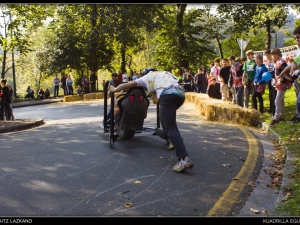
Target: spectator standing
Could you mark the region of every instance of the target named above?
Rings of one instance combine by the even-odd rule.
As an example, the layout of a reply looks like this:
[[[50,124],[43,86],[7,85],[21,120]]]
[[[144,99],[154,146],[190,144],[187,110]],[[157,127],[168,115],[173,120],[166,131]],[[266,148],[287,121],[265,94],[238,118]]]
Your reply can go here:
[[[129,78],[129,75],[128,75],[126,70],[125,69],[122,75],[122,83],[127,83]]]
[[[203,83],[201,93],[207,93],[208,81],[207,77],[208,75],[207,76],[208,73],[205,67],[202,67],[201,69],[203,74],[202,79],[202,85]]]
[[[220,83],[218,83],[216,82],[216,78],[214,77],[212,78],[211,79],[210,84],[209,84],[207,93],[210,98],[221,99],[222,99],[222,95],[220,91]]]
[[[135,80],[139,78],[137,72],[134,72],[132,78],[132,80]]]
[[[45,99],[48,99],[50,96],[50,90],[47,88],[46,88],[44,96],[45,96]]]
[[[10,98],[10,102],[11,102],[8,107],[9,107],[9,109],[11,113],[11,115],[10,120],[14,120],[13,107],[12,108],[13,100],[13,90],[11,86],[12,85],[7,85],[7,86],[9,90]],[[8,110],[6,110],[6,118],[8,118],[8,113],[7,115]]]
[[[275,113],[271,122],[270,125],[273,125],[279,122],[284,120],[284,95],[287,89],[291,88],[292,80],[291,75],[287,72],[281,74],[283,70],[287,67],[287,63],[282,57],[282,56],[281,52],[279,48],[275,48],[271,50],[271,52],[272,58],[275,64],[275,81],[276,79],[275,88],[277,91],[275,101]]]
[[[81,83],[84,88],[84,92],[85,94],[89,93],[89,84],[90,86],[89,80],[87,76],[87,75],[84,74],[81,80]]]
[[[230,72],[231,68],[229,64],[229,60],[227,58],[223,58],[222,61],[222,68],[220,69],[219,78],[219,79],[221,86],[222,100],[225,101],[229,101],[229,94],[228,83],[230,75]]]
[[[275,65],[272,58],[271,54],[271,50],[269,49],[265,51],[264,54],[266,57],[268,61],[267,67],[268,71],[272,76],[272,78],[269,82],[268,80],[269,97],[270,109],[269,108],[268,113],[271,113],[273,116],[275,113],[275,104],[276,92],[277,92],[275,88],[272,84],[272,79],[275,79],[275,71],[274,69]]]
[[[59,89],[60,79],[59,80],[58,75],[56,75],[53,82],[54,82],[54,98],[58,97],[59,93]]]
[[[91,71],[90,79],[91,89],[91,93],[97,92],[96,91],[96,89],[97,77],[94,71]]]
[[[257,98],[259,102],[259,109],[260,113],[263,113],[264,104],[263,103],[263,99],[262,95],[264,94],[265,84],[266,82],[262,80],[262,74],[269,71],[263,62],[263,56],[261,55],[257,55],[256,58],[256,63],[255,76],[253,82],[254,82],[254,86],[252,98],[252,108],[256,109],[257,110],[258,109],[257,104]]]
[[[67,75],[66,83],[67,91],[67,95],[73,95],[73,87],[72,84],[73,86],[73,81],[71,77],[71,75]]]
[[[297,79],[293,82],[298,82],[293,84],[294,86],[297,98],[296,103],[296,114],[287,122],[296,123],[300,122],[300,78],[300,54],[299,52],[293,59],[292,57],[290,64],[280,73],[279,78],[281,79],[282,76],[288,71],[289,71],[290,76],[297,74]],[[300,48],[300,26],[298,26],[293,32],[294,38],[297,44],[298,48]],[[298,69],[298,72],[295,70]]]
[[[236,94],[235,85],[234,87],[234,82],[236,78],[236,72],[235,68],[237,63],[235,59],[237,58],[233,55],[229,57],[229,63],[231,68],[230,71],[230,75],[228,83],[229,94],[229,98],[232,98],[232,102],[235,104],[237,104]]]
[[[171,71],[172,74],[176,76],[179,81],[179,83],[180,85],[183,81],[183,77],[180,70],[175,62],[173,65],[173,69]],[[182,72],[184,72],[183,70]]]
[[[219,83],[220,83],[219,77],[220,69],[221,69],[220,65],[220,61],[217,57],[214,61],[214,65],[212,66],[210,72],[209,79],[211,82],[211,78],[215,77],[216,78],[216,82]]]
[[[182,78],[183,79],[184,87],[184,91],[189,92],[193,91],[192,90],[192,87],[193,77],[190,70],[186,69],[186,70]]]
[[[195,74],[194,80],[196,87],[196,92],[199,93],[204,93],[202,92],[203,88],[203,81],[202,77],[204,76],[203,72],[199,67],[197,70],[197,74]]]
[[[110,80],[110,85],[115,86],[113,87],[117,87],[119,85],[118,78],[118,74],[116,73],[112,73],[112,80]]]
[[[256,63],[254,59],[254,53],[251,49],[246,52],[247,60],[244,64],[243,69],[243,77],[242,79],[244,87],[244,107],[247,108],[248,108],[249,100],[250,96],[253,92],[254,83],[253,82],[255,74]]]
[[[243,69],[242,69],[243,67],[242,58],[238,57],[236,57],[235,70],[235,79],[233,80],[234,84],[235,91],[236,95],[236,104],[242,107],[243,107],[243,103],[244,87],[242,83]]]
[[[65,74],[63,74],[61,80],[61,88],[63,89],[64,95],[65,96],[69,95],[68,94],[67,90],[66,79],[67,79]]]
[[[118,70],[118,83],[121,84],[122,82],[122,75],[123,75],[120,70],[119,72]]]
[[[10,111],[11,98],[10,94],[9,89],[7,86],[7,81],[6,79],[2,79],[1,82],[1,93],[2,93],[0,105],[0,120],[4,120],[4,115],[6,118],[6,120],[11,120],[11,109]]]

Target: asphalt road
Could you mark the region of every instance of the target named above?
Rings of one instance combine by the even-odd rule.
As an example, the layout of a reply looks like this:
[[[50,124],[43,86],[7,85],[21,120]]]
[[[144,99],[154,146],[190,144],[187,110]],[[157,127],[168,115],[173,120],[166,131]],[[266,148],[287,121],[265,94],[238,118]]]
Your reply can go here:
[[[185,103],[178,111],[178,125],[191,158],[194,163],[194,168],[178,174],[171,169],[177,162],[175,152],[168,149],[165,141],[149,132],[138,134],[132,139],[126,141],[118,139],[112,150],[109,146],[109,138],[98,125],[103,117],[103,100],[96,100],[87,102],[57,103],[20,108],[14,108],[14,114],[16,118],[43,118],[46,124],[32,129],[11,133],[0,134],[1,148],[0,191],[0,216],[104,216],[108,217],[127,216],[236,216],[242,208],[258,177],[262,165],[263,151],[262,146],[256,135],[246,128],[224,124],[214,123],[205,121],[193,113],[193,104]],[[156,126],[156,106],[151,103],[145,123],[146,126]]]

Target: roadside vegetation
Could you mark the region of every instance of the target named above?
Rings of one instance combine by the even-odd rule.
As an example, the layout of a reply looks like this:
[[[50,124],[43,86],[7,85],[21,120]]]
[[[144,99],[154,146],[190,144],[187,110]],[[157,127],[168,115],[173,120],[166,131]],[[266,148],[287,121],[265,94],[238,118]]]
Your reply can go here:
[[[292,123],[286,122],[290,119],[295,115],[296,111],[296,96],[295,91],[293,87],[292,87],[286,91],[285,96],[285,109],[284,120],[272,126],[271,129],[275,132],[280,135],[281,139],[281,150],[276,159],[278,161],[284,161],[286,156],[286,151],[291,151],[296,154],[297,159],[293,162],[294,164],[295,170],[294,174],[290,174],[289,176],[294,179],[293,183],[286,187],[283,187],[285,192],[285,196],[279,206],[275,211],[285,216],[300,216],[300,152],[300,123]],[[264,95],[264,100],[265,112],[267,112],[269,107],[268,92],[266,87],[266,92]],[[269,113],[263,113],[262,116],[262,121],[268,124],[271,122],[271,116]]]

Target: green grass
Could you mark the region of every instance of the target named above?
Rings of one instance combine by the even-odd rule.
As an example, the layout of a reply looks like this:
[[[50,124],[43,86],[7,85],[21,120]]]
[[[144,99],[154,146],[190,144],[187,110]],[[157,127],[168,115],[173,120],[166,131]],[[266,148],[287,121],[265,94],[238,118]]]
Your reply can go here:
[[[279,205],[275,211],[281,215],[288,216],[300,216],[300,123],[288,123],[287,121],[292,118],[295,114],[296,110],[296,96],[295,91],[292,86],[285,94],[285,101],[284,120],[272,126],[272,130],[279,134],[281,138],[284,149],[288,149],[289,151],[293,151],[297,157],[294,163],[295,169],[295,173],[292,175],[294,179],[293,183],[287,187],[283,187],[286,191],[292,194],[282,202]],[[262,121],[268,124],[270,123],[272,119],[271,114],[267,113],[269,106],[268,92],[268,88],[266,88],[266,91],[263,97],[264,101],[264,112],[261,116]]]

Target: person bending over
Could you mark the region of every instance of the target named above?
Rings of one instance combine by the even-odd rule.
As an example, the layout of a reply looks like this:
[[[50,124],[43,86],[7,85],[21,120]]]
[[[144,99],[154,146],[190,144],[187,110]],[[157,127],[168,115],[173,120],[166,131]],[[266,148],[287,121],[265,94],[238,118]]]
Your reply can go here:
[[[179,84],[179,81],[177,77],[171,73],[166,71],[156,71],[152,68],[146,68],[143,72],[143,76],[136,80],[121,84],[116,87],[110,85],[110,92],[117,92],[121,90],[128,89],[133,87],[140,86],[147,87],[147,91],[152,95],[156,95],[158,101],[162,126],[164,131],[171,142],[174,145],[178,162],[176,164],[172,169],[177,172],[182,172],[188,169],[193,168],[193,163],[189,156],[184,143],[176,122],[176,112],[179,107],[181,107],[185,100],[185,93]]]

